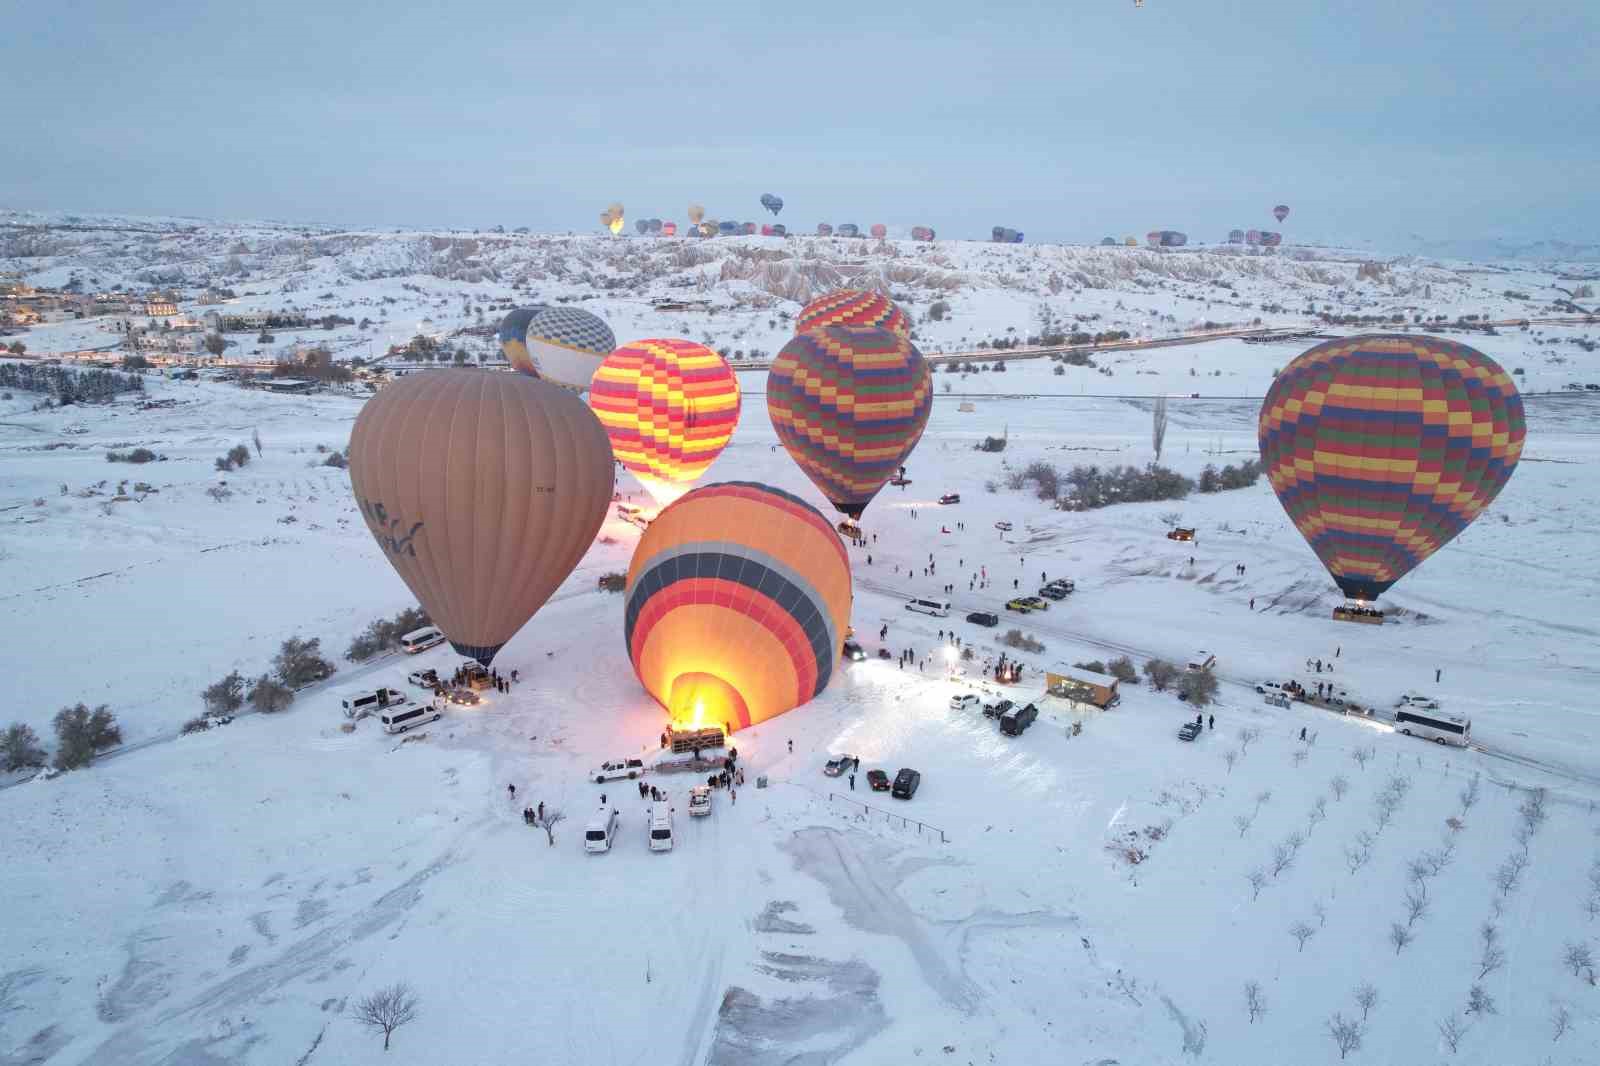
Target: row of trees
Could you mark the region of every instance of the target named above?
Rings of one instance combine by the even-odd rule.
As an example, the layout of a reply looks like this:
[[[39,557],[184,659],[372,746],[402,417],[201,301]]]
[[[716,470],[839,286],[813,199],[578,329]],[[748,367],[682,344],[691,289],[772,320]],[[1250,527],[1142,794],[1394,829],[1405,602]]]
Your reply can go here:
[[[77,403],[107,403],[124,393],[143,393],[143,381],[139,376],[98,369],[78,370],[55,366],[20,363],[0,363],[0,387],[22,391],[47,394],[57,405],[65,406]]]
[[[425,611],[418,606],[401,610],[393,618],[372,620],[363,632],[353,639],[345,653],[345,657],[354,662],[364,662],[378,654],[398,646],[400,638],[408,633],[431,624],[431,620]]]
[[[69,770],[88,765],[99,752],[122,743],[120,728],[108,706],[103,704],[92,709],[80,702],[76,706],[62,708],[53,719],[57,745],[52,765],[58,770]],[[48,756],[35,731],[25,723],[14,723],[0,734],[0,765],[7,773],[45,767]]]
[[[1038,498],[1054,502],[1059,509],[1077,511],[1096,509],[1118,503],[1184,499],[1195,487],[1195,482],[1168,468],[1152,463],[1142,468],[1126,465],[1103,468],[1093,465],[1078,465],[1063,473],[1048,462],[1035,461],[1020,471],[1015,471],[1008,477],[1007,488],[1019,491],[1032,483]]]
[[[184,724],[183,733],[192,733],[209,729],[218,720],[228,717],[248,703],[258,712],[271,713],[283,710],[293,702],[295,690],[332,675],[337,667],[321,655],[320,638],[291,637],[282,643],[269,671],[249,681],[236,670],[204,689],[201,694],[206,710],[202,715]]]

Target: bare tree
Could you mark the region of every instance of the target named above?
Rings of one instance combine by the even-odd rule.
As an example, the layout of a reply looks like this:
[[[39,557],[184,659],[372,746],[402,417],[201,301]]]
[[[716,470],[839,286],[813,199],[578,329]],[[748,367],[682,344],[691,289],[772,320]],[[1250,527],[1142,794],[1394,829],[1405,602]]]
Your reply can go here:
[[[252,434],[252,439],[258,459],[262,454],[263,450],[262,444],[258,429],[253,429]]]
[[[1270,868],[1274,880],[1284,872],[1293,867],[1296,851],[1286,839],[1274,846]]]
[[[1429,867],[1422,859],[1417,858],[1409,861],[1407,865],[1407,874],[1408,878],[1422,895],[1426,897],[1427,891],[1426,883],[1429,876]]]
[[[1293,766],[1297,768],[1304,764],[1307,758],[1307,752],[1302,748],[1294,751],[1291,758]]]
[[[1245,983],[1244,989],[1249,1020],[1252,1024],[1267,1012],[1267,1006],[1259,982],[1252,980]]]
[[[418,998],[414,990],[401,981],[359,999],[354,1009],[356,1021],[374,1032],[382,1032],[384,1037],[384,1050],[388,1051],[392,1033],[401,1026],[415,1019],[418,1013]]]
[[[1256,795],[1255,800],[1255,807],[1257,812],[1264,805],[1270,802],[1272,798],[1272,794],[1271,790],[1263,790]]]
[[[1480,928],[1480,938],[1482,942],[1482,950],[1480,954],[1478,979],[1482,979],[1503,966],[1506,957],[1504,950],[1499,943],[1497,926],[1492,922],[1486,920]]]
[[[1553,1042],[1558,1042],[1569,1030],[1571,1022],[1570,1010],[1564,1004],[1556,1004],[1551,1017],[1553,1036]]]
[[[1397,955],[1413,940],[1412,935],[1407,927],[1395,921],[1391,926],[1388,939],[1390,943],[1394,945]]]
[[[1468,812],[1477,804],[1480,794],[1480,778],[1478,773],[1474,773],[1463,790],[1458,794],[1463,814]]]
[[[1238,829],[1241,840],[1253,823],[1254,817],[1241,814],[1234,817],[1233,821],[1236,828]]]
[[[1152,411],[1152,439],[1155,461],[1159,463],[1163,448],[1168,425],[1167,396],[1161,395],[1156,398]]]
[[[1408,930],[1418,920],[1426,915],[1430,903],[1425,892],[1408,891],[1404,898]]]
[[[1590,984],[1594,983],[1593,972],[1593,960],[1592,951],[1586,943],[1568,943],[1565,947],[1563,958],[1563,964],[1571,968],[1574,976],[1582,976],[1586,971],[1589,976]]]
[[[1330,1034],[1340,1053],[1341,1060],[1345,1059],[1351,1051],[1360,1050],[1363,1034],[1363,1024],[1353,1019],[1345,1019],[1341,1012],[1336,1012],[1326,1023]]]
[[[1297,854],[1304,844],[1306,839],[1304,835],[1297,831],[1293,831],[1285,839],[1284,843],[1288,845],[1292,853]]]
[[[1337,802],[1342,800],[1349,789],[1349,782],[1342,776],[1336,775],[1329,781],[1329,786]]]
[[[536,813],[531,823],[535,827],[544,829],[547,834],[547,839],[550,846],[555,845],[554,832],[556,825],[565,820],[564,811],[558,808],[544,808],[542,813]]]
[[[1261,890],[1265,885],[1267,878],[1265,873],[1261,868],[1257,868],[1247,873],[1247,879],[1252,889],[1252,900],[1257,899]]]
[[[1260,737],[1260,728],[1252,727],[1240,729],[1237,734],[1242,752],[1247,753],[1249,745]]]
[[[1308,816],[1308,835],[1314,830],[1315,826],[1325,819],[1327,814],[1327,800],[1325,796],[1319,796],[1314,802]]]
[[[1371,1011],[1377,1004],[1379,1000],[1378,990],[1369,982],[1364,982],[1355,988],[1353,995],[1355,1001],[1362,1011],[1362,1022],[1366,1021]]]
[[[1429,876],[1436,876],[1449,866],[1452,862],[1455,848],[1454,840],[1447,840],[1440,848],[1427,851],[1422,854],[1421,859],[1428,871]]]
[[[1474,983],[1469,990],[1469,999],[1464,1013],[1471,1014],[1497,1014],[1498,1012],[1494,999],[1483,988],[1480,984]]]
[[[1239,757],[1239,752],[1235,749],[1228,749],[1223,754],[1224,761],[1230,774]]]
[[[1467,1030],[1467,1026],[1459,1019],[1451,1015],[1435,1024],[1444,1043],[1449,1052],[1453,1055],[1458,1049],[1459,1045]]]
[[[1345,855],[1348,868],[1353,876],[1370,861],[1373,844],[1373,839],[1370,833],[1364,830],[1357,834],[1355,844],[1345,847]]]
[[[1325,906],[1320,900],[1313,903],[1313,914],[1318,920],[1318,929],[1322,928],[1326,926],[1327,911]]]
[[[1351,756],[1364,771],[1369,762],[1376,756],[1375,747],[1369,746],[1362,748],[1358,748],[1352,751]]]
[[[1299,951],[1303,953],[1304,943],[1316,933],[1316,929],[1304,921],[1296,921],[1289,929],[1290,934],[1297,939],[1299,946]]]
[[[1525,852],[1515,852],[1496,870],[1495,883],[1502,897],[1506,897],[1520,886],[1521,875],[1527,864],[1528,860]]]

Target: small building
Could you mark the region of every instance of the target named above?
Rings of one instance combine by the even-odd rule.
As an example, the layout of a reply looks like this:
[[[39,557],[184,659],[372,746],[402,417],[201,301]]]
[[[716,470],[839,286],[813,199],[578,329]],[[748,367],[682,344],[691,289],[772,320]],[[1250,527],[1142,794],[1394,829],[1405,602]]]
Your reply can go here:
[[[317,388],[319,383],[313,380],[285,378],[270,378],[262,382],[262,387],[271,392],[287,394],[304,394],[312,392]]]
[[[175,303],[163,298],[150,298],[145,301],[145,316],[153,318],[161,318],[174,316],[178,314],[178,309]]]
[[[1112,676],[1078,667],[1055,666],[1046,670],[1046,688],[1049,695],[1075,703],[1105,710],[1121,701],[1118,690],[1119,680]]]

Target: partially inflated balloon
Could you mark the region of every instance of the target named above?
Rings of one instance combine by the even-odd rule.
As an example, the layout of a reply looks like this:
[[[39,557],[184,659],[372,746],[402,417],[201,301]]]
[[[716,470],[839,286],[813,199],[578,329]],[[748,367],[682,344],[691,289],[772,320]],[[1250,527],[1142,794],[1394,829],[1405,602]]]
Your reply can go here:
[[[1258,433],[1262,463],[1284,508],[1348,598],[1372,601],[1472,522],[1507,483],[1520,457],[1525,435],[1523,404],[1513,381],[1493,360],[1464,344],[1436,338],[1399,335],[1373,335],[1325,342],[1301,354],[1276,378],[1261,409]]]
[[[910,336],[911,324],[904,312],[888,297],[877,291],[844,289],[828,293],[809,302],[796,319],[796,333],[820,327],[839,325],[850,326],[878,326],[904,336]]]
[[[856,519],[919,442],[931,409],[933,389],[928,364],[907,337],[882,328],[828,326],[798,334],[782,348],[772,363],[767,382],[767,408],[778,436],[793,459],[838,510]]]
[[[721,725],[729,732],[769,719],[807,702],[824,690],[837,668],[849,622],[852,597],[850,571],[843,544],[826,519],[809,504],[781,490],[754,483],[729,482],[696,488],[660,513],[640,539],[629,568],[625,599],[625,639],[630,660],[644,688],[682,725]]]
[[[525,355],[522,359],[512,358],[512,364],[515,369],[579,391],[587,388],[595,370],[615,346],[615,335],[601,318],[582,309],[558,305],[544,308],[528,321],[524,335]]]
[[[503,645],[535,614],[579,562],[603,522],[613,489],[612,457],[604,430],[580,398],[556,386],[522,375],[463,369],[424,372],[399,379],[368,400],[357,419],[351,437],[349,467],[353,492],[368,526],[389,561],[456,650],[487,665]]]
[[[674,339],[651,339],[632,342],[614,350],[594,373],[588,401],[608,434],[615,457],[638,478],[659,504],[671,503],[705,472],[729,442],[740,415],[740,392],[736,376],[718,353],[693,341]]]

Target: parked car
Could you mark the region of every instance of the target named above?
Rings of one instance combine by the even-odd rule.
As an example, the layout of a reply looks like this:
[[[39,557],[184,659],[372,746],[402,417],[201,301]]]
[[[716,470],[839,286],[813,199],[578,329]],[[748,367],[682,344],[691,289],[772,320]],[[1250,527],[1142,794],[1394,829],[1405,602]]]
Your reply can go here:
[[[1267,695],[1289,695],[1288,690],[1282,685],[1278,683],[1270,681],[1266,681],[1255,684],[1255,690],[1258,694]]]
[[[688,812],[691,817],[709,816],[712,812],[712,789],[706,785],[698,785],[691,788],[688,804]]]
[[[872,769],[867,772],[866,776],[867,782],[872,791],[889,791],[891,787],[891,782],[886,772],[880,769]]]
[[[940,505],[947,505],[958,504],[962,501],[959,493],[948,493],[940,497],[938,501]]]
[[[456,687],[449,692],[448,697],[449,701],[454,704],[468,706],[477,706],[481,701],[479,695],[470,688]]]
[[[1039,712],[1035,704],[1029,703],[1020,708],[1014,708],[999,718],[999,726],[1000,732],[1007,735],[1016,736],[1022,734],[1036,719]]]
[[[1074,591],[1074,586],[1069,582],[1056,581],[1039,588],[1039,595],[1047,599],[1059,601],[1064,599]]]
[[[1217,660],[1214,654],[1202,650],[1194,653],[1188,661],[1187,668],[1191,671],[1199,672],[1213,669],[1216,665]]]
[[[842,648],[844,658],[850,661],[857,662],[865,660],[867,656],[860,644],[854,641],[845,641]]]
[[[1166,534],[1167,538],[1177,541],[1190,541],[1194,540],[1196,531],[1194,528],[1189,528],[1179,527],[1171,530]]]
[[[994,525],[996,529],[1002,532],[1010,531],[1014,528],[1012,522],[1001,520],[1003,521],[997,521]]]
[[[859,766],[859,758],[848,754],[839,754],[831,757],[825,765],[823,771],[826,776],[839,777]]]
[[[427,626],[405,634],[400,639],[400,645],[403,651],[409,654],[416,654],[444,643],[446,638],[440,630],[432,626]]]
[[[1004,606],[1007,610],[1025,614],[1030,613],[1034,609],[1031,602],[1032,597],[1026,598],[1019,597],[1008,601]]]
[[[1050,605],[1048,601],[1037,596],[1022,597],[1022,602],[1027,604],[1034,610],[1048,610]]]
[[[1007,699],[1002,699],[993,704],[985,705],[982,712],[985,717],[1000,718],[1014,706],[1014,702]]]
[[[969,693],[953,695],[950,700],[950,706],[952,710],[965,711],[977,708],[980,704],[980,700],[976,695]]]
[[[645,765],[640,758],[624,758],[626,759],[605,762],[597,769],[589,774],[590,779],[598,783],[604,783],[608,781],[622,778],[635,779],[647,771]]]
[[[920,785],[921,775],[918,771],[908,768],[902,768],[898,772],[894,780],[891,792],[892,797],[909,800],[914,796]]]
[[[1180,740],[1192,742],[1201,734],[1201,726],[1196,722],[1188,721],[1179,729],[1178,736]]]
[[[407,680],[411,685],[427,689],[433,689],[438,685],[439,681],[436,670],[431,668],[424,670],[412,671],[407,676]]]
[[[601,807],[585,828],[585,850],[592,853],[603,853],[609,851],[614,839],[619,819],[617,812],[614,808]]]
[[[1586,383],[1584,387],[1586,391],[1595,391],[1600,392],[1600,383]]]
[[[966,621],[970,623],[986,627],[994,627],[998,625],[999,620],[998,615],[991,612],[972,612],[966,616]]]
[[[1419,693],[1411,692],[1401,696],[1397,706],[1414,708],[1424,710],[1440,710],[1440,704],[1438,700]]]

